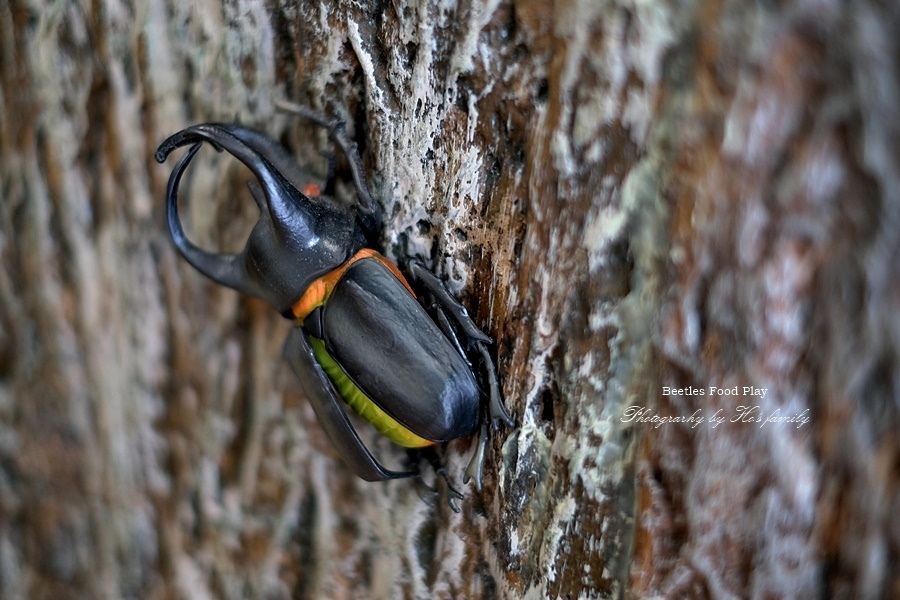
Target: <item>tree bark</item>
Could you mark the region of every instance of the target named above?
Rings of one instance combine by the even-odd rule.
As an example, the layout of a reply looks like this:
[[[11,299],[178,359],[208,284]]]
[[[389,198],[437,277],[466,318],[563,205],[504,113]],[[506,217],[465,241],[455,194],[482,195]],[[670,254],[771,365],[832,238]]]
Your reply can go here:
[[[890,3],[692,1],[291,2],[286,0],[85,3],[13,0],[0,6],[0,320],[0,598],[340,598],[897,597],[900,593],[900,450],[900,266],[900,8]],[[190,123],[240,120],[284,142],[304,165],[324,173],[329,145],[322,131],[274,109],[279,98],[306,104],[343,119],[360,148],[373,195],[386,209],[383,249],[390,257],[423,257],[465,303],[477,324],[491,335],[507,404],[518,425],[492,434],[482,494],[468,487],[460,515],[422,500],[410,480],[375,485],[353,478],[327,440],[280,354],[290,324],[265,305],[210,283],[181,260],[168,242],[163,202],[170,167],[152,160],[157,143]],[[196,159],[182,202],[191,237],[206,248],[237,250],[256,217],[237,164],[206,149]],[[475,439],[447,443],[443,459],[458,486]],[[377,440],[378,451],[399,459],[400,453]]]

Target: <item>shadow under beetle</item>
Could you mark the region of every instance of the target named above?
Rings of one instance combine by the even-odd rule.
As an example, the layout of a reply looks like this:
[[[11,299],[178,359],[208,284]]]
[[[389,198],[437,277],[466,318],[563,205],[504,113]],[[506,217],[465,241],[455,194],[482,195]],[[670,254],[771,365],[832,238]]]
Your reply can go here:
[[[501,400],[494,364],[485,346],[492,341],[472,322],[465,308],[449,294],[442,282],[417,259],[408,260],[407,272],[430,295],[434,319],[420,304],[400,269],[372,248],[381,234],[383,212],[369,193],[356,145],[347,137],[342,123],[300,105],[286,104],[287,109],[328,129],[329,137],[347,157],[357,196],[356,211],[348,209],[310,183],[284,149],[257,131],[237,125],[207,123],[186,128],[163,141],[154,157],[162,164],[176,147],[191,146],[170,175],[167,190],[167,220],[173,243],[188,262],[215,282],[264,300],[298,325],[289,334],[283,353],[300,380],[321,425],[346,464],[362,479],[373,481],[419,476],[418,470],[395,471],[383,467],[362,442],[340,403],[339,397],[397,445],[423,451],[434,445],[480,432],[479,443],[467,467],[464,482],[473,477],[480,492],[489,419],[496,429],[500,422],[514,426]],[[214,254],[195,246],[186,236],[178,215],[177,198],[181,178],[204,141],[233,155],[250,169],[259,182],[247,182],[261,214],[241,254]],[[488,401],[484,403],[466,350],[471,351],[484,363]],[[448,478],[433,452],[429,456],[439,475]],[[450,506],[458,511],[452,499],[463,497],[448,484]]]

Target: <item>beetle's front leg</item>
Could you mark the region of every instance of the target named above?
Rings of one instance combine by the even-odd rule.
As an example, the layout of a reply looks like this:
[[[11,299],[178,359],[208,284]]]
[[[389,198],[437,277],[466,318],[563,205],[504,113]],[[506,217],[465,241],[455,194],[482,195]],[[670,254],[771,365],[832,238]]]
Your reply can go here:
[[[363,166],[358,151],[357,144],[346,135],[345,125],[342,121],[329,119],[326,115],[302,105],[278,99],[276,106],[281,109],[298,115],[317,124],[326,128],[329,134],[329,139],[338,146],[347,158],[357,197],[357,207],[359,218],[368,239],[375,243],[382,232],[383,218],[381,206],[374,200],[369,191]]]
[[[341,403],[328,377],[316,359],[312,348],[303,329],[296,326],[289,335],[284,348],[284,355],[298,377],[319,421],[336,450],[340,453],[343,460],[357,476],[368,481],[378,481],[419,476],[418,471],[393,471],[385,468],[375,459],[358,436],[348,417],[342,408]]]

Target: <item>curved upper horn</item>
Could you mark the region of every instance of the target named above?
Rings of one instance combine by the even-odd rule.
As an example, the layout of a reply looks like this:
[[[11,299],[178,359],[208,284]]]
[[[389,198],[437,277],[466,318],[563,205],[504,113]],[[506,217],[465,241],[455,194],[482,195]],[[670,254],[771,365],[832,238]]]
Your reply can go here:
[[[264,189],[281,187],[288,182],[274,166],[255,148],[234,134],[229,126],[215,123],[208,123],[189,127],[172,135],[161,144],[154,155],[158,163],[163,163],[171,152],[176,148],[202,141],[210,142],[219,150],[224,149],[245,164],[254,174],[258,178]]]
[[[162,164],[173,149],[201,141],[208,141],[220,150],[224,149],[248,167],[258,179],[261,188],[265,191],[273,224],[277,226],[287,224],[295,230],[308,232],[309,228],[304,218],[304,211],[298,211],[295,203],[299,200],[308,200],[280,170],[281,163],[287,163],[288,159],[282,150],[257,132],[240,127],[215,123],[208,123],[191,126],[171,136],[160,145],[155,155],[156,160]],[[271,160],[275,160],[278,166],[272,164]]]

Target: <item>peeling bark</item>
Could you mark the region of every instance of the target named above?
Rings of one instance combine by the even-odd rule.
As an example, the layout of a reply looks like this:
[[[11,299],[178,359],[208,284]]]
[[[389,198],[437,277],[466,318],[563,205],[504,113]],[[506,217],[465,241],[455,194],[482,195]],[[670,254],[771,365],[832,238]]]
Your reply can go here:
[[[900,530],[890,517],[898,513],[900,167],[899,10],[888,3],[812,0],[783,3],[588,1],[298,3],[274,0],[67,3],[13,0],[0,6],[0,381],[0,597],[373,598],[894,597],[900,594]],[[158,142],[189,123],[239,120],[283,141],[306,167],[326,171],[324,133],[274,109],[282,97],[340,116],[358,143],[374,196],[385,206],[384,250],[393,257],[418,256],[430,263],[493,339],[506,401],[519,427],[496,432],[489,448],[484,492],[467,489],[461,515],[424,503],[408,480],[375,485],[353,479],[325,438],[280,354],[289,324],[268,307],[204,280],[175,254],[165,233],[163,198],[169,170],[151,158]],[[192,238],[206,248],[237,249],[256,217],[241,168],[206,148],[194,162],[183,208]],[[447,444],[444,459],[458,484],[475,439]],[[764,423],[774,414],[809,418],[807,422]],[[741,406],[758,409],[744,422],[731,422]],[[381,453],[402,455],[376,440]]]

